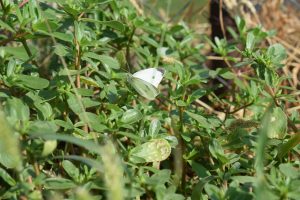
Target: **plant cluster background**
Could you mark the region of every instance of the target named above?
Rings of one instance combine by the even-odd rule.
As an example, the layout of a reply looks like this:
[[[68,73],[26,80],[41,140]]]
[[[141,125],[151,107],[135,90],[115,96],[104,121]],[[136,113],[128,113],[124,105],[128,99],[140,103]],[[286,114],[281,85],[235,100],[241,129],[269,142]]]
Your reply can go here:
[[[0,0],[0,199],[74,199],[79,200],[104,199],[115,200],[136,199],[179,200],[190,199],[235,200],[268,199],[273,200],[300,199],[300,118],[299,114],[300,104],[300,36],[299,3],[295,1],[276,1],[190,0],[185,1],[169,0]],[[158,88],[159,94],[153,101],[139,95],[135,88],[147,88],[141,81],[133,85],[128,79],[133,73],[148,68],[162,68],[166,72]]]

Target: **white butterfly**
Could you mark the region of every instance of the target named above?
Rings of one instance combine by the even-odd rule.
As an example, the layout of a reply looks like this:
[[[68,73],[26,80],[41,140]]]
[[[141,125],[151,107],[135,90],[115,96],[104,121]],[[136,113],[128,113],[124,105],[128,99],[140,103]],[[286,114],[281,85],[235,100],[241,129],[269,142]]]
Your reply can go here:
[[[158,87],[159,84],[162,80],[165,72],[164,69],[160,68],[150,68],[142,70],[141,70],[137,72],[132,75],[128,73],[128,81],[139,94],[147,99],[152,100],[159,94]]]

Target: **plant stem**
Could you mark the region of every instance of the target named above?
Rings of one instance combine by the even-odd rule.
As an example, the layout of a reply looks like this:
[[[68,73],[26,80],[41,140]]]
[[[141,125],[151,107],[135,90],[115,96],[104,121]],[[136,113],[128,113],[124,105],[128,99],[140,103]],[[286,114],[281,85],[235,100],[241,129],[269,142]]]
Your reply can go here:
[[[5,6],[3,2],[3,0],[0,0],[0,3],[3,10],[5,10]]]
[[[181,177],[181,190],[184,191],[185,191],[185,184],[186,168],[186,163],[183,157],[185,150],[185,144],[183,140],[182,136],[181,136],[184,130],[183,129],[183,111],[184,113],[183,107],[179,107],[179,114],[180,132],[178,139],[179,147],[181,150],[181,160],[182,164]]]
[[[32,57],[33,57],[33,56],[32,52],[31,52],[29,47],[26,41],[27,40],[23,38],[22,37],[21,42],[23,45],[27,54],[30,58],[32,58],[32,63],[38,67],[39,68],[38,64],[37,63]]]
[[[32,54],[29,48],[25,39],[21,39],[21,43],[22,43],[25,49],[27,54],[28,54],[29,57],[32,57]]]
[[[0,3],[3,11],[2,20],[5,21],[7,13],[7,11],[6,7],[3,2],[3,0],[0,0]]]
[[[81,58],[81,52],[79,43],[77,39],[76,34],[74,35],[75,37],[74,36],[75,50],[75,68],[78,72],[81,68],[81,64],[80,66]],[[79,88],[81,87],[80,78],[80,74],[78,73],[76,77],[76,87]]]
[[[129,37],[129,39],[126,46],[126,61],[129,69],[128,70],[131,74],[131,70],[132,66],[130,60],[130,45],[135,32],[135,27],[133,27],[133,29]]]
[[[24,33],[18,33],[12,37],[6,38],[8,39],[2,39],[4,40],[0,41],[0,46],[3,46],[10,42],[14,41],[27,35],[29,33],[25,32],[22,32]]]
[[[223,0],[220,0],[219,3],[219,17],[221,29],[224,37],[226,40],[226,33],[224,25],[223,14],[222,10],[223,4]]]
[[[166,29],[164,26],[163,28],[160,40],[159,48],[161,48],[163,45],[164,40],[166,31]],[[155,60],[154,67],[158,67],[158,65],[160,57],[161,56],[157,55]]]

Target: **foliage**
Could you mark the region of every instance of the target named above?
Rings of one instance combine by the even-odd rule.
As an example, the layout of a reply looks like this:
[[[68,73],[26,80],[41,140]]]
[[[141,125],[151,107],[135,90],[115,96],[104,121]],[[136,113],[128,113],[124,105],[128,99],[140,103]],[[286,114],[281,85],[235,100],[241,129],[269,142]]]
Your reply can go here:
[[[62,1],[52,0],[31,1],[19,4],[6,0],[1,0],[0,21],[0,94],[2,110],[0,114],[1,127],[0,156],[0,199],[7,199],[135,199],[255,199],[265,195],[273,199],[299,199],[300,164],[298,158],[300,153],[297,126],[300,120],[297,112],[288,113],[286,105],[296,103],[297,91],[284,85],[289,77],[279,75],[286,56],[285,50],[280,44],[264,45],[266,40],[273,33],[264,31],[262,27],[247,28],[244,19],[236,18],[237,32],[231,31],[234,41],[217,38],[213,41],[206,40],[183,22],[174,25],[161,22],[150,16],[139,15],[129,1],[101,0],[66,0]],[[146,68],[160,66],[167,72],[159,88],[160,94],[153,100],[149,101],[140,96],[128,82],[128,74]],[[199,41],[208,42],[214,51],[222,57],[226,64],[220,68],[210,69],[205,66],[206,56],[200,53],[205,45]],[[243,72],[254,69],[251,75]],[[221,84],[213,84],[215,80],[221,80]],[[216,93],[221,88],[222,92]]]

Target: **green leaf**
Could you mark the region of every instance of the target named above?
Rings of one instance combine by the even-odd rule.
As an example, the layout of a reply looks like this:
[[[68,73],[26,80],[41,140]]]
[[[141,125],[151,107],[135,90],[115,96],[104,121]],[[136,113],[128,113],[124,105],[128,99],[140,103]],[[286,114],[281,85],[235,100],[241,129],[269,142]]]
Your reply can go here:
[[[50,154],[56,149],[57,145],[57,141],[55,140],[48,140],[47,142],[46,140],[43,147],[42,156],[46,156]]]
[[[55,133],[58,129],[58,127],[55,123],[54,121],[39,121],[38,120],[31,122],[31,123],[28,129],[27,128],[27,133],[30,134],[51,134]]]
[[[116,61],[116,59],[106,55],[99,55],[95,53],[91,52],[88,52],[84,54],[85,57],[92,58],[98,60],[104,65],[105,65],[110,68],[113,69],[118,69],[120,68],[120,64],[119,63],[117,59]]]
[[[211,128],[212,127],[208,122],[206,118],[198,114],[197,114],[187,111],[184,112],[188,113],[186,114],[195,120],[200,124],[197,124],[201,127],[207,128]]]
[[[155,162],[159,162],[164,160],[168,158],[171,153],[171,147],[167,140],[163,139],[152,139],[152,140],[141,145],[137,146],[130,151],[130,160],[135,163]]]
[[[77,185],[72,181],[68,179],[63,178],[59,178],[57,177],[55,178],[49,178],[45,179],[45,181],[44,185],[45,189],[58,190],[62,190],[71,189],[77,187]]]
[[[224,164],[228,162],[228,160],[224,153],[224,151],[222,147],[216,139],[213,139],[212,143],[209,146],[209,150],[213,157],[219,160],[223,163],[224,163]]]
[[[192,160],[191,160],[189,161],[188,161],[191,166],[193,170],[194,171],[195,171],[198,177],[203,178],[204,178],[211,175],[209,171],[210,170],[208,170],[202,165]]]
[[[67,173],[74,181],[78,181],[79,179],[79,177],[80,173],[78,168],[71,162],[67,160],[63,160],[65,161],[62,161],[62,165],[64,169]]]
[[[270,126],[269,124],[271,120],[271,116],[274,105],[271,103],[264,114],[263,118],[262,119],[262,124],[258,134],[259,135],[257,143],[258,143],[256,148],[255,167],[257,179],[256,180],[256,192],[255,192],[257,199],[261,199],[266,197],[270,198],[272,194],[269,188],[268,187],[265,177],[264,162],[265,164],[265,151],[268,139],[268,134]]]
[[[120,67],[120,66],[119,62],[115,59],[109,56],[103,55],[99,55],[99,58],[103,65],[106,65],[112,69],[119,69]]]
[[[297,168],[291,163],[283,163],[279,165],[279,168],[280,170],[285,176],[293,179],[300,178],[300,171],[299,167]]]
[[[131,110],[127,110],[123,115],[121,119],[121,122],[124,124],[132,124],[141,120],[143,117],[142,113],[139,110],[135,109],[129,109]]]
[[[58,134],[54,133],[50,134],[45,134],[42,132],[38,132],[32,133],[34,132],[29,132],[28,134],[33,137],[39,137],[46,140],[58,140],[68,142],[82,147],[90,151],[91,152],[98,153],[96,154],[101,155],[102,148],[101,147],[101,146],[91,141],[87,140],[80,139],[73,136],[62,134]]]
[[[101,21],[89,18],[81,18],[81,21],[83,21],[95,23],[105,25],[117,30],[122,32],[123,31],[125,30],[125,25],[118,21],[113,20],[111,21]]]
[[[188,102],[191,103],[198,99],[202,97],[206,94],[206,90],[204,89],[198,89],[192,93],[188,98]]]
[[[58,44],[55,46],[54,53],[57,54],[59,56],[65,57],[63,56],[65,56],[69,53],[66,47],[60,44]]]
[[[159,44],[154,40],[151,38],[147,36],[144,35],[140,38],[149,44],[157,48],[159,48]]]
[[[284,47],[280,44],[274,44],[270,46],[269,45],[267,52],[268,55],[271,59],[273,64],[274,63],[277,67],[285,58],[286,60],[287,54],[287,53]]]
[[[189,105],[188,104],[182,100],[178,100],[177,102],[176,100],[176,105],[180,107],[184,107]]]
[[[247,35],[246,44],[246,49],[251,50],[254,48],[255,44],[255,34],[254,36],[253,32],[249,32]]]
[[[89,112],[83,112],[79,114],[79,118],[84,122],[90,125],[90,129],[91,128],[96,131],[98,132],[102,132],[107,129],[107,127],[101,123],[100,117],[97,115],[93,113]]]
[[[66,42],[72,43],[74,38],[74,36],[72,34],[59,32],[52,32],[54,33],[48,35],[51,35],[56,38]]]
[[[272,111],[270,120],[268,126],[268,137],[271,138],[275,138],[282,139],[285,137],[287,129],[287,117],[280,107],[274,107]]]
[[[89,77],[81,76],[80,77],[81,82],[87,84],[89,86],[95,87],[98,88],[100,87],[99,83],[93,79]]]
[[[296,134],[294,135],[285,143],[279,147],[278,152],[278,157],[281,158],[285,155],[292,149],[297,145],[300,143],[300,134]]]
[[[29,108],[21,99],[16,98],[12,98],[7,100],[5,105],[4,110],[11,125],[14,125],[19,120],[24,122],[29,120],[30,115]]]
[[[7,168],[15,168],[20,169],[22,164],[21,160],[21,156],[20,152],[18,139],[11,129],[5,117],[4,111],[0,110],[0,125],[1,123],[0,130],[0,163],[6,167]]]
[[[56,156],[55,158],[67,159],[79,161],[86,164],[87,165],[97,170],[98,172],[103,173],[103,170],[102,163],[98,160],[93,159],[85,157],[74,155],[66,155],[62,156]],[[67,169],[69,170],[72,168]]]
[[[5,182],[11,186],[12,186],[16,185],[16,181],[8,174],[10,173],[7,173],[4,169],[0,167],[0,176]]]
[[[40,20],[33,24],[32,25],[33,30],[38,32],[39,31],[43,33],[47,33],[51,31],[52,32],[56,30],[59,26],[59,24],[54,21],[46,20]]]
[[[102,103],[101,102],[93,100],[90,98],[82,98],[82,102],[85,108],[88,108],[98,106]]]
[[[17,32],[11,27],[11,26],[4,22],[0,19],[0,27],[3,28],[7,29],[8,30],[13,33]]]
[[[158,171],[151,176],[146,179],[146,183],[155,187],[156,186],[162,184],[168,183],[170,180],[171,172],[172,171],[167,169],[163,169],[159,171]]]
[[[161,127],[161,124],[159,120],[158,119],[154,119],[153,121],[152,119],[149,129],[149,134],[152,138],[158,135],[159,131]]]
[[[33,76],[25,75],[17,74],[19,75],[15,75],[15,81],[25,86],[26,87],[33,89],[43,89],[48,87],[49,85],[49,81],[43,78]]]
[[[81,88],[77,88],[78,95],[79,94],[82,96],[87,96],[92,97],[94,93],[95,92],[91,89]]]
[[[252,184],[256,182],[256,177],[250,176],[233,176],[229,178],[231,178],[231,179],[240,183],[241,184],[243,184],[252,183]]]
[[[202,191],[207,183],[208,183],[216,178],[217,177],[211,176],[210,176],[200,179],[198,183],[194,186],[191,197],[192,200],[199,200],[203,199]]]
[[[14,58],[19,59],[25,61],[29,59],[29,57],[24,47],[23,46],[17,47],[11,47],[7,46],[5,47],[0,47],[0,51],[3,50],[8,54],[11,55],[15,56],[14,57]],[[36,49],[34,47],[30,46],[30,49],[34,51],[31,53],[35,54],[36,53]]]
[[[69,92],[67,94],[67,102],[69,107],[74,113],[78,114],[82,112],[82,110],[81,106],[78,101],[79,101],[73,93]]]

